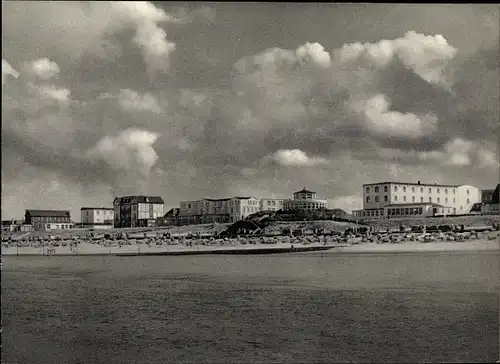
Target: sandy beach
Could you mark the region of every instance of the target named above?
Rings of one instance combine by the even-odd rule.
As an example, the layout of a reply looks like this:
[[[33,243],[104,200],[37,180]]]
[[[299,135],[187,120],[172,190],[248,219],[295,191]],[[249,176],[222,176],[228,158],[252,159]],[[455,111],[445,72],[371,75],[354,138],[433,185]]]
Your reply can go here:
[[[313,243],[305,244],[301,243],[251,244],[232,243],[213,245],[196,245],[188,246],[181,244],[174,245],[138,244],[119,246],[115,244],[111,246],[81,242],[78,246],[38,247],[2,247],[2,256],[65,255],[117,255],[182,254],[218,254],[225,252],[238,251],[241,255],[246,252],[259,251],[272,253],[274,249],[287,253],[294,251],[298,252],[308,250],[327,250],[342,253],[382,253],[427,252],[468,251],[500,251],[500,244],[498,240],[474,240],[461,242],[431,242],[425,243],[413,242],[380,244],[372,243],[350,244]]]

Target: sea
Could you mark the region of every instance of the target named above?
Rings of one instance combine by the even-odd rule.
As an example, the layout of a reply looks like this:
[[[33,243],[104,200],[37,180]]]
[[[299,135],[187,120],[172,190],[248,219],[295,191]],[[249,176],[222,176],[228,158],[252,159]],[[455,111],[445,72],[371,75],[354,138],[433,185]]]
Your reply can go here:
[[[344,363],[421,363],[494,362],[499,360],[500,255],[497,251],[441,253],[339,253],[324,252],[259,255],[140,256],[134,257],[93,256],[67,257],[3,257],[1,277],[2,363]]]

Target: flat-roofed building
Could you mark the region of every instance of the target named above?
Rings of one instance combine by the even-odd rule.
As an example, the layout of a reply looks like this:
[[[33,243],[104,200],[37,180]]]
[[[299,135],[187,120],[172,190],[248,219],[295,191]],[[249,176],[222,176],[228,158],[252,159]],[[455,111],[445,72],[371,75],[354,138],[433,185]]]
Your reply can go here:
[[[25,210],[25,224],[31,225],[34,231],[43,231],[65,229],[69,229],[73,228],[73,223],[71,222],[71,218],[70,211],[66,210]]]
[[[245,219],[247,216],[260,211],[260,207],[259,200],[253,197],[238,197],[221,198],[219,199],[205,198],[200,200],[184,201],[180,203],[178,218],[181,225],[215,223],[225,223],[234,222]]]
[[[114,208],[98,207],[81,207],[81,227],[88,227],[96,229],[103,228],[101,229],[112,228],[114,224]]]
[[[480,202],[481,196],[479,189],[473,186],[467,185],[437,184],[424,184],[419,181],[416,183],[394,182],[387,182],[364,184],[362,188],[363,202],[363,210],[353,211],[353,215],[357,217],[372,218],[382,218],[387,217],[385,207],[390,205],[429,204],[434,204],[438,210],[435,211],[442,211],[446,214],[458,215],[471,213],[470,212],[475,203]]]
[[[287,211],[306,210],[327,209],[327,200],[318,200],[316,192],[308,190],[305,187],[301,190],[293,193],[293,199],[285,200],[283,204],[283,210]]]
[[[262,198],[259,203],[260,211],[275,211],[282,210],[283,208],[285,199],[266,198]]]

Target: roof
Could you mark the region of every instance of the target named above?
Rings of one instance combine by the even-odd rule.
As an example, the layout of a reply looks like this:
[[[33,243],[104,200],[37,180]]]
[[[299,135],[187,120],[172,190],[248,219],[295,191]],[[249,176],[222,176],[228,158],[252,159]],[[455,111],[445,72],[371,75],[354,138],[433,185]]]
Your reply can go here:
[[[213,202],[222,201],[228,201],[232,199],[230,198],[224,198],[216,199],[208,198],[204,198],[204,200]],[[198,201],[193,201],[196,202]]]
[[[26,213],[30,215],[32,217],[70,217],[70,211],[64,210],[26,210]]]
[[[157,196],[145,196],[139,195],[141,196],[132,196],[116,197],[114,201],[114,203],[147,203],[160,204],[164,204],[164,200],[161,197]]]
[[[173,208],[168,211],[168,212],[164,214],[164,217],[173,216],[174,216],[179,214],[180,208]]]
[[[305,186],[301,191],[294,192],[294,194],[301,193],[305,193],[314,194],[317,193],[309,190],[306,190]]]
[[[384,206],[387,207],[403,207],[418,206],[422,206],[431,205],[434,207],[446,207],[440,204],[429,202],[422,202],[420,203],[415,203],[397,204],[391,204]]]
[[[114,210],[113,208],[107,207],[82,207],[81,210]]]
[[[406,182],[388,181],[384,181],[386,182],[371,183],[367,184],[363,184],[363,187],[368,186],[379,185],[396,184],[401,185],[420,186],[433,187],[431,186],[438,187],[448,187],[455,188],[460,186],[461,185],[443,184],[438,184],[420,183]]]

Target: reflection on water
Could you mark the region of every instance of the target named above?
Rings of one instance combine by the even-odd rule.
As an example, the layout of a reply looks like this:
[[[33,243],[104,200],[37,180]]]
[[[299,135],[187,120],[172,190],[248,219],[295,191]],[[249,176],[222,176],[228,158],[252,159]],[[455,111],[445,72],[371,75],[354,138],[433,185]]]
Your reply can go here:
[[[498,359],[499,255],[495,252],[484,253],[357,255],[318,253],[254,256],[115,257],[11,257],[3,259],[2,286],[3,362],[84,363],[275,362],[491,362]]]

